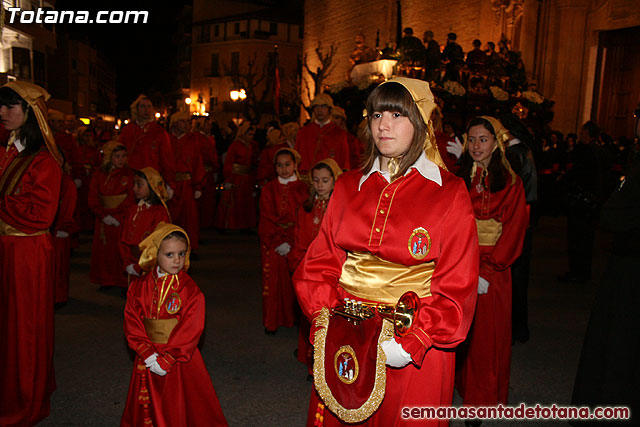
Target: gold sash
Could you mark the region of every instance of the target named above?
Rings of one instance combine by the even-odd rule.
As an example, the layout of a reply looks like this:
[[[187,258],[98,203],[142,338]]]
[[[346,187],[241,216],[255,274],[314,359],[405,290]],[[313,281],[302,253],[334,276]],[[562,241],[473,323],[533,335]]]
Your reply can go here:
[[[395,304],[406,291],[415,291],[420,298],[431,297],[430,287],[431,279],[435,266],[434,261],[411,266],[407,266],[387,261],[369,253],[359,252],[349,252],[343,267],[339,283],[344,290],[357,297],[383,303]]]
[[[28,237],[42,235],[48,233],[48,230],[43,230],[30,234],[25,233],[20,231],[8,224],[1,220],[0,221],[0,236],[7,236]]]
[[[236,174],[249,175],[251,171],[251,167],[246,165],[242,165],[237,163],[233,163],[232,168],[232,173]]]
[[[175,179],[177,182],[190,180],[192,177],[191,173],[187,172],[176,172],[176,177]]]
[[[477,227],[479,244],[481,246],[495,246],[502,233],[502,224],[494,219],[480,220],[476,218],[476,223]]]
[[[100,200],[103,207],[109,209],[114,209],[118,207],[127,198],[128,194],[124,193],[126,194],[122,194],[110,196],[101,195]]]
[[[157,343],[166,344],[172,331],[178,322],[178,318],[162,319],[156,319],[144,318],[143,320],[146,332],[148,336],[152,343]]]

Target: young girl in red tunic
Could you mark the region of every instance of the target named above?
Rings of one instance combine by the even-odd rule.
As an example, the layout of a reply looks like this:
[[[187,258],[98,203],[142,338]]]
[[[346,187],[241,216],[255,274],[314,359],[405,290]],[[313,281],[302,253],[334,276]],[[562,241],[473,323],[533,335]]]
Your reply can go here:
[[[160,222],[171,223],[169,212],[165,203],[168,197],[164,181],[157,170],[150,167],[135,172],[133,189],[135,197],[138,203],[129,207],[123,222],[120,243],[120,251],[124,269],[127,273],[130,281],[133,276],[139,276],[142,271],[138,263],[139,255],[138,244],[152,233]]]
[[[0,426],[33,426],[48,415],[50,408],[50,395],[56,389],[53,363],[54,347],[54,253],[50,228],[53,224],[58,205],[63,160],[56,146],[46,118],[46,101],[51,97],[43,88],[24,81],[12,81],[0,88],[0,116],[4,126],[11,134],[7,144],[0,144],[0,299],[2,306],[0,313]]]
[[[79,230],[74,218],[74,214],[77,204],[77,189],[71,176],[68,172],[70,169],[65,162],[66,169],[62,177],[60,192],[60,198],[57,212],[52,231],[55,254],[54,274],[55,290],[55,303],[58,304],[67,302],[69,293],[70,263],[71,249],[71,235]]]
[[[104,155],[102,167],[95,172],[91,181],[88,199],[89,207],[96,216],[91,256],[90,275],[90,281],[103,287],[127,287],[127,277],[123,269],[119,249],[121,230],[121,223],[129,206],[134,203],[133,190],[133,171],[126,166],[126,149],[124,145],[116,141],[110,141],[102,147]]]
[[[141,256],[138,263],[146,273],[141,277],[133,280],[129,289],[125,309],[124,331],[129,346],[136,354],[125,408],[121,421],[121,426],[190,427],[228,426],[210,378],[197,345],[204,330],[205,320],[205,298],[197,285],[188,274],[190,248],[186,232],[178,226],[161,222],[152,234],[140,243]]]
[[[298,179],[296,165],[300,155],[293,149],[283,148],[275,153],[275,166],[277,178],[268,182],[263,188],[260,200],[260,220],[258,231],[261,243],[262,264],[263,304],[263,321],[266,333],[274,334],[279,326],[292,327],[296,319],[296,300],[291,281],[287,260],[287,256],[293,244],[295,222],[297,217],[297,212],[308,195],[307,185]]]
[[[473,323],[466,341],[458,350],[458,367],[456,385],[465,405],[474,406],[490,406],[507,403],[511,355],[511,281],[510,266],[520,255],[525,232],[528,222],[528,216],[522,182],[506,161],[504,144],[510,137],[507,131],[497,119],[481,115],[470,122],[459,175],[465,180],[472,202],[476,219],[480,249],[480,272],[478,280],[478,297]]]
[[[318,234],[336,179],[342,172],[336,161],[331,158],[327,158],[315,164],[311,170],[312,188],[310,196],[303,204],[303,209],[299,209],[295,227],[293,248],[288,255],[289,268],[291,272],[295,270],[304,257],[309,246]],[[302,363],[307,364],[310,375],[312,370],[312,347],[309,341],[310,324],[305,316],[301,315],[299,326],[297,358]]]

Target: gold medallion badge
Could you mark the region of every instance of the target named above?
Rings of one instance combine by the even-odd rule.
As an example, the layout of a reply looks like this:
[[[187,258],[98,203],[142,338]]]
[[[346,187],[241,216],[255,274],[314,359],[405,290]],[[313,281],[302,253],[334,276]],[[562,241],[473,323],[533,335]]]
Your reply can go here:
[[[420,227],[413,230],[408,242],[408,248],[411,255],[414,259],[420,260],[426,257],[430,250],[431,244],[431,239],[429,234],[427,230],[421,227]]]
[[[335,371],[339,379],[346,384],[351,384],[357,379],[359,372],[359,365],[354,351],[352,347],[348,345],[342,347],[335,353],[334,360],[334,365]]]
[[[171,314],[175,314],[180,310],[181,306],[181,300],[178,294],[174,292],[170,296],[169,300],[166,304],[166,309],[167,313]]]

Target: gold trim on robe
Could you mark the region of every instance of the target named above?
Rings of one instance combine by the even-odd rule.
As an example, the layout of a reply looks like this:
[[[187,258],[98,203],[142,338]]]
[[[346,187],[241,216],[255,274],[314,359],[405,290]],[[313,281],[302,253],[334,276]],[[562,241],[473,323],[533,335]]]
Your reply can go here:
[[[251,173],[251,167],[246,165],[242,165],[237,163],[233,163],[232,168],[232,173],[236,174],[247,175]]]
[[[431,297],[430,287],[432,275],[436,265],[433,261],[410,266],[399,264],[384,260],[370,253],[362,252],[348,252],[346,261],[343,265],[339,283],[342,288],[356,297],[381,303],[396,304],[401,296],[408,291],[415,291],[420,298]]]
[[[502,223],[501,223],[494,219],[485,219],[487,220],[476,219],[477,230],[478,234],[479,246],[495,246],[500,237],[502,233]]]
[[[113,209],[117,208],[120,204],[126,200],[128,194],[124,193],[125,194],[113,195],[109,196],[105,195],[100,195],[100,200],[103,207],[107,209]]]
[[[178,324],[178,318],[160,319],[143,318],[143,321],[147,335],[152,343],[157,343],[166,344],[174,327]]]
[[[192,177],[191,173],[187,172],[176,172],[175,177],[175,181],[178,182],[190,180]]]
[[[47,234],[49,230],[43,230],[35,232],[30,234],[22,232],[10,225],[1,220],[0,221],[0,236],[7,236],[28,237],[42,235]]]

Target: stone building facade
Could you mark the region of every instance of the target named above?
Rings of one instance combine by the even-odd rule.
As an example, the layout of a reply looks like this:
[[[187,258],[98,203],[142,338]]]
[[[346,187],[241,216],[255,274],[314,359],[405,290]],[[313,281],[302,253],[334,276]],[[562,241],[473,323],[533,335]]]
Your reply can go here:
[[[603,127],[613,126],[616,132],[623,132],[630,136],[632,122],[630,118],[623,120],[640,101],[640,86],[627,80],[640,81],[640,66],[632,59],[640,46],[640,2],[627,0],[455,0],[426,2],[422,0],[385,0],[369,3],[352,0],[305,1],[303,52],[307,54],[311,69],[320,65],[314,52],[319,42],[326,51],[333,43],[338,47],[334,60],[335,68],[324,83],[331,84],[344,80],[349,67],[348,56],[354,45],[353,40],[356,33],[363,33],[369,46],[374,47],[377,33],[380,41],[379,48],[395,42],[399,29],[412,26],[415,36],[422,38],[423,31],[432,30],[439,44],[445,44],[448,32],[455,32],[465,52],[472,49],[471,42],[475,39],[498,42],[503,33],[511,44],[511,49],[521,51],[529,81],[535,81],[539,92],[555,102],[553,128],[566,132],[575,132],[585,120],[593,119],[602,122]],[[628,32],[627,37],[607,37],[607,33],[624,30]],[[612,42],[617,48],[617,58],[611,58]],[[608,85],[602,80],[608,76],[616,81]],[[615,97],[617,101],[603,105],[603,100]],[[313,85],[308,75],[304,75],[309,84]]]

